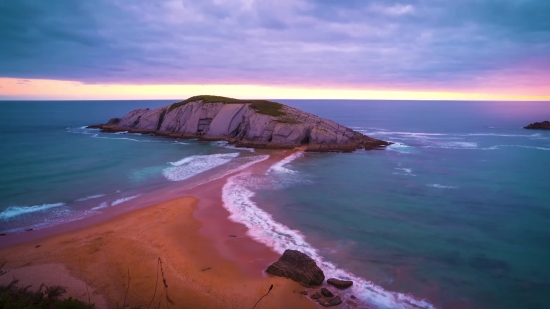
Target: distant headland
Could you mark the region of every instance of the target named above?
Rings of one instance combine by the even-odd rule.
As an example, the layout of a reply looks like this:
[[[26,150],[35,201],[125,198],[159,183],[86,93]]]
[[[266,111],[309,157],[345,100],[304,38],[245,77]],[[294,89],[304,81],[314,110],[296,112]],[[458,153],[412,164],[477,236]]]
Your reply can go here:
[[[550,130],[550,121],[543,121],[541,122],[536,122],[524,127],[526,129],[535,129]]]
[[[152,110],[148,108],[131,111],[123,117],[110,119],[106,124],[92,125],[88,128],[97,128],[105,132],[116,132],[127,131],[133,133],[142,133],[177,138],[198,138],[202,140],[224,140],[239,147],[278,149],[289,149],[306,146],[306,151],[321,152],[349,152],[361,149],[369,150],[376,149],[382,149],[392,143],[369,137],[337,123],[277,102],[262,100],[242,100],[218,96],[211,96],[203,95],[191,97],[186,100]]]

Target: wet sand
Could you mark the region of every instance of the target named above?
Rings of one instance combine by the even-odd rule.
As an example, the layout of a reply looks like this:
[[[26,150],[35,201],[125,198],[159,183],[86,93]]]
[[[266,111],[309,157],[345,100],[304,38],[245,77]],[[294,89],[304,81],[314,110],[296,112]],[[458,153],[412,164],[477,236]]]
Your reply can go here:
[[[197,207],[198,199],[191,197],[183,197],[120,215],[96,226],[49,237],[36,243],[27,243],[4,249],[0,253],[0,260],[7,261],[5,268],[11,272],[1,277],[3,281],[11,280],[11,275],[17,276],[23,284],[32,284],[37,287],[45,278],[67,286],[73,297],[87,301],[86,286],[98,308],[121,308],[126,296],[126,304],[148,308],[152,301],[151,307],[166,306],[177,308],[252,308],[258,299],[267,292],[271,284],[275,286],[268,296],[264,298],[256,308],[316,308],[310,300],[296,292],[304,289],[298,284],[285,278],[255,276],[243,271],[236,262],[222,258],[213,242],[199,232],[203,224],[192,216]],[[167,287],[162,283],[165,278]]]
[[[273,283],[273,289],[255,308],[317,308],[313,302],[297,292],[304,290],[302,286],[288,279],[275,277],[265,274],[263,270],[280,256],[246,236],[246,226],[227,220],[229,213],[221,205],[221,189],[231,174],[190,190],[193,196],[181,197],[130,211],[101,221],[96,217],[82,223],[83,228],[76,228],[74,223],[62,233],[59,229],[52,229],[40,240],[40,231],[21,233],[18,244],[0,247],[0,261],[8,261],[5,267],[10,273],[0,277],[0,282],[10,281],[13,275],[20,279],[21,285],[60,284],[68,287],[68,295],[87,302],[89,298],[99,308],[110,308],[123,307],[124,303],[131,306],[185,308],[252,308]],[[264,172],[270,165],[293,152],[282,152],[249,168],[253,171]]]

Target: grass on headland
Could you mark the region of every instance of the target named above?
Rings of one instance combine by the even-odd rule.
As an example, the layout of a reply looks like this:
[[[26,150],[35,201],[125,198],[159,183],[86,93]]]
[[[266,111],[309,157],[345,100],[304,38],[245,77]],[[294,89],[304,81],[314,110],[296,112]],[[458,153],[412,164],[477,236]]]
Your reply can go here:
[[[31,286],[20,287],[18,284],[19,280],[14,278],[8,285],[0,285],[0,308],[7,309],[94,309],[96,305],[69,298],[61,300],[60,297],[67,292],[66,288],[58,285],[50,286],[41,285],[37,291],[30,291]],[[1,263],[0,266],[0,276],[5,274],[8,272],[2,270],[5,263]]]
[[[279,103],[265,100],[243,100],[219,96],[202,95],[191,97],[183,101],[175,103],[171,105],[168,111],[170,111],[176,108],[184,105],[188,103],[201,100],[205,103],[214,103],[237,104],[251,104],[251,107],[257,111],[258,113],[273,116],[283,116],[286,114],[281,111],[283,105]]]

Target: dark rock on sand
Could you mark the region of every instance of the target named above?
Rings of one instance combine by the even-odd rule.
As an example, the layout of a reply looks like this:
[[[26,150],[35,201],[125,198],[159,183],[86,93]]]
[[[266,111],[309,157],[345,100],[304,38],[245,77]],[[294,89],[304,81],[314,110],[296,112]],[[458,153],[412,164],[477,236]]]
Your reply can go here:
[[[320,299],[322,296],[319,292],[314,292],[316,293],[312,294],[310,298],[314,300]]]
[[[126,131],[133,133],[153,134],[173,138],[196,138],[209,141],[224,140],[239,147],[282,149],[292,149],[296,147],[304,146],[306,151],[321,152],[349,152],[361,149],[369,150],[374,149],[382,149],[391,143],[366,136],[349,128],[334,122],[280,103],[262,100],[240,100],[216,96],[195,96],[186,100],[152,110],[147,108],[134,110],[121,118],[114,118],[102,125],[93,125],[88,128],[99,128],[104,132],[117,132]]]
[[[331,291],[326,288],[322,287],[321,290],[321,294],[326,297],[334,297],[334,295]]]
[[[340,296],[338,296],[324,300],[319,301],[319,305],[320,304],[325,307],[337,306],[338,305],[342,303]]]
[[[330,284],[339,289],[345,289],[353,285],[353,281],[336,279],[337,278],[331,278],[327,280],[327,283]]]
[[[541,122],[537,122],[527,125],[529,126],[523,127],[526,129],[537,129],[546,130],[550,130],[550,121],[545,121]]]
[[[266,269],[266,272],[274,275],[291,279],[305,285],[318,285],[322,284],[325,278],[323,271],[316,265],[315,261],[305,254],[296,250],[286,250],[280,258]]]

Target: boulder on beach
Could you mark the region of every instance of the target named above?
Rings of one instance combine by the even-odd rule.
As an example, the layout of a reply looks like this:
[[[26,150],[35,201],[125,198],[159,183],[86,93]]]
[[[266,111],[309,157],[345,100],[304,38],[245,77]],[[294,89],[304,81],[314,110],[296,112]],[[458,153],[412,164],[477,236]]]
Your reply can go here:
[[[266,272],[276,276],[285,277],[293,280],[307,286],[316,285],[321,285],[325,278],[323,271],[318,267],[315,261],[305,254],[296,250],[285,250],[282,256],[274,263],[267,268]]]
[[[324,287],[322,287],[321,290],[321,294],[326,297],[334,297],[334,295],[331,291]]]
[[[342,303],[340,296],[337,296],[335,297],[323,300],[320,300],[319,303],[320,304],[325,307],[337,306],[338,305]]]
[[[527,129],[537,129],[546,130],[550,130],[550,121],[543,121],[541,122],[536,122],[528,125],[523,128]]]
[[[327,280],[327,283],[330,284],[339,289],[344,289],[348,288],[353,285],[353,281],[347,280],[342,280],[334,278],[331,278]]]

